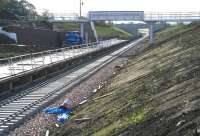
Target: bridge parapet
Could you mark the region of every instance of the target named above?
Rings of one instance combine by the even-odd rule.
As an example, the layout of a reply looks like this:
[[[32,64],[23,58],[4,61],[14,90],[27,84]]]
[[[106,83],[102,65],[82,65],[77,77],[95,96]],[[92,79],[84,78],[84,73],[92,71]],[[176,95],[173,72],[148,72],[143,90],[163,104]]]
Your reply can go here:
[[[53,23],[56,22],[72,22],[77,23],[75,22],[80,23],[88,22],[88,19],[84,17],[80,17],[78,14],[74,13],[52,13],[48,20],[48,21]]]
[[[200,21],[200,12],[153,12],[135,11],[90,11],[88,15],[88,18],[93,21],[142,21],[149,22],[147,21],[154,22],[185,22]]]
[[[54,23],[59,22],[63,22],[82,23],[92,21],[137,21],[163,22],[185,22],[200,21],[200,12],[155,12],[135,11],[89,11],[88,16],[82,17],[81,17],[76,13],[51,13],[49,18],[48,21]],[[33,18],[31,19],[27,17],[20,17],[25,21],[32,21],[45,20],[42,18]]]
[[[132,20],[139,21],[143,21],[144,16],[144,12],[142,11],[90,11],[88,15],[88,18],[93,21],[128,21]]]
[[[163,22],[161,21],[166,22],[185,22],[200,21],[200,12],[165,12],[167,13],[160,12],[162,13],[156,12],[145,12],[144,15],[144,21],[148,21]]]

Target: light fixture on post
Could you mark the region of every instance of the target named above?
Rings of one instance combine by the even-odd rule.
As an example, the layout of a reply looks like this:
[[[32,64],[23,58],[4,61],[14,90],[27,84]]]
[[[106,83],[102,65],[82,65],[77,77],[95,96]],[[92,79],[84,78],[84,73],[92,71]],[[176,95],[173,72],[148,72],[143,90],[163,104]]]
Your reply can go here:
[[[82,0],[80,0],[80,17],[82,17],[82,7],[84,3],[83,4]]]

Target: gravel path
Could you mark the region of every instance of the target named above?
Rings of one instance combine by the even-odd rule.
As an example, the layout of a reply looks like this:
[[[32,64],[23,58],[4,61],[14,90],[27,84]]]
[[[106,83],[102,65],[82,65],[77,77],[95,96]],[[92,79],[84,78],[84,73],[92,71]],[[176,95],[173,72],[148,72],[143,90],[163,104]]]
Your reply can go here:
[[[62,103],[65,97],[67,96],[71,97],[74,103],[74,105],[76,105],[89,97],[93,92],[99,86],[100,82],[104,82],[108,80],[110,78],[112,78],[114,72],[115,66],[118,66],[122,64],[126,64],[128,59],[127,57],[132,54],[132,51],[130,50],[122,56],[118,58],[100,70],[85,81],[81,83],[77,86],[71,90],[71,92],[66,94],[66,96],[64,96],[50,105],[48,106],[50,107],[54,107]],[[17,128],[12,132],[10,132],[9,136],[44,136],[46,132],[47,129],[51,129],[51,127],[56,127],[54,122],[53,119],[48,119],[40,112],[30,119],[25,122],[25,123],[18,128]]]

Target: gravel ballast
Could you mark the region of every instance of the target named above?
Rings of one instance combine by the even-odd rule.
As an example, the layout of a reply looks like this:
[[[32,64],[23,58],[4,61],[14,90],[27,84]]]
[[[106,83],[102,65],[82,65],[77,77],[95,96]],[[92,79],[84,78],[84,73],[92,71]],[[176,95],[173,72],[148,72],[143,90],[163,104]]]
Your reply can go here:
[[[133,48],[127,52],[110,63],[101,69],[96,73],[86,80],[82,82],[71,90],[71,91],[67,93],[61,98],[60,98],[53,103],[48,106],[51,107],[55,107],[62,103],[66,96],[71,98],[73,101],[74,106],[76,106],[81,102],[85,100],[94,93],[93,91],[98,88],[99,84],[103,82],[105,82],[114,76],[115,76],[114,73],[116,73],[116,66],[121,66],[128,63],[128,57],[134,55],[136,49],[139,49],[137,48]],[[47,130],[51,129],[52,127],[56,128],[54,119],[45,117],[43,113],[39,111],[39,113],[35,115],[35,116],[28,120],[22,125],[18,128],[17,127],[14,131],[10,132],[9,136],[44,136]]]

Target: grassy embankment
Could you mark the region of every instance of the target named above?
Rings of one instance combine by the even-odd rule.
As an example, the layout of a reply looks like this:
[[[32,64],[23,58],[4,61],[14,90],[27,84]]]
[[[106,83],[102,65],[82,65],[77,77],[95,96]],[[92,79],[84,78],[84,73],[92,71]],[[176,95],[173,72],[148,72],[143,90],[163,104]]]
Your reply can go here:
[[[138,45],[137,50],[133,52],[127,65],[123,67],[119,74],[109,81],[102,90],[93,95],[85,104],[75,110],[75,114],[70,120],[81,118],[90,118],[92,120],[78,124],[69,123],[51,132],[51,135],[58,136],[91,136],[134,136],[166,136],[164,135],[176,136],[191,135],[195,129],[199,124],[199,116],[200,110],[199,106],[200,90],[200,81],[199,77],[200,73],[200,25],[194,24],[195,25],[173,27],[160,32],[156,34],[156,44],[149,46],[146,41]],[[112,95],[96,100],[92,99],[112,92]]]
[[[124,39],[128,39],[132,37],[132,34],[129,33],[123,30],[113,26],[113,25],[101,23],[95,23],[95,28],[96,26],[97,33],[100,39],[107,39],[115,37],[118,37]],[[79,31],[79,25],[77,24],[58,24],[57,27],[63,30],[70,31]]]
[[[118,37],[122,39],[129,39],[133,37],[133,35],[119,28],[115,27],[112,25],[100,23],[96,23],[95,25],[97,32],[98,35],[100,39],[106,39],[114,37]]]

